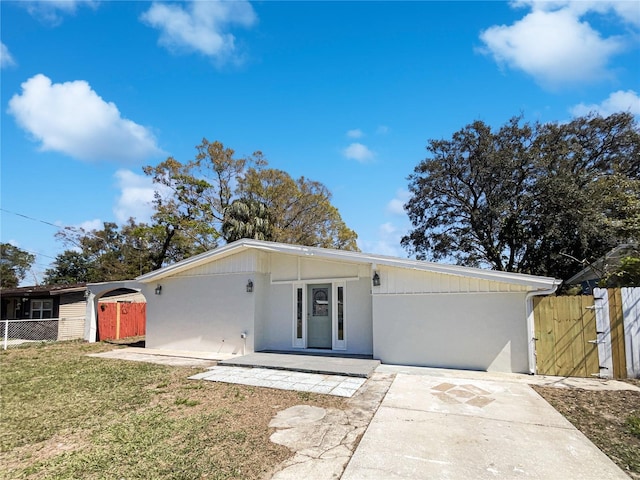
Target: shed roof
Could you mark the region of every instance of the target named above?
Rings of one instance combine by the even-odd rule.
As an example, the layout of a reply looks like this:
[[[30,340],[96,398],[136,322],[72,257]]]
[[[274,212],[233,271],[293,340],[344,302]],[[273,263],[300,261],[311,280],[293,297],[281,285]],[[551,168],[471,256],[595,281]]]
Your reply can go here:
[[[75,284],[40,285],[9,288],[4,288],[0,289],[0,296],[23,296],[27,297],[52,295],[50,296],[86,291],[86,283],[77,283]]]
[[[375,267],[380,265],[480,279],[529,286],[533,289],[548,289],[559,285],[561,281],[554,278],[529,275],[430,262],[366,253],[287,244],[246,239],[242,239],[224,246],[189,258],[158,270],[139,276],[135,280],[145,283],[153,282],[250,249],[303,257],[311,257],[348,263],[363,264],[369,264]]]

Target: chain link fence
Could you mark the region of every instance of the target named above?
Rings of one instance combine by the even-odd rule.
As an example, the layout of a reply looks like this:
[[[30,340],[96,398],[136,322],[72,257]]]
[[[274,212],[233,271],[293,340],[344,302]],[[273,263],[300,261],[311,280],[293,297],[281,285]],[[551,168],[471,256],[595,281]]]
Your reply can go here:
[[[79,339],[83,338],[84,324],[84,317],[77,317],[75,318],[31,319],[11,320],[4,320],[0,321],[2,340],[2,348],[5,350],[9,348],[29,343],[38,342],[51,342],[55,341]]]

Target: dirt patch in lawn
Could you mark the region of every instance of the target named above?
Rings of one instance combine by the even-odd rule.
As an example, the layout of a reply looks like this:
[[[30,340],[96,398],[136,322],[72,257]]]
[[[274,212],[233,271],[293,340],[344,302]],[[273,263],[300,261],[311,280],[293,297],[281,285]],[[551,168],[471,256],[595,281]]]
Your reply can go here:
[[[640,479],[640,392],[629,390],[613,390],[598,391],[575,388],[561,388],[533,386],[534,389],[616,463],[621,468],[629,474],[631,478]],[[640,387],[640,380],[627,380],[632,384]]]
[[[161,365],[91,357],[86,355],[113,349],[114,345],[69,342],[15,348],[0,353],[3,420],[0,424],[0,478],[81,478],[254,479],[261,478],[294,453],[268,440],[273,430],[268,424],[277,412],[295,405],[306,404],[324,408],[345,409],[345,399],[330,396],[193,380],[187,378],[203,369]]]

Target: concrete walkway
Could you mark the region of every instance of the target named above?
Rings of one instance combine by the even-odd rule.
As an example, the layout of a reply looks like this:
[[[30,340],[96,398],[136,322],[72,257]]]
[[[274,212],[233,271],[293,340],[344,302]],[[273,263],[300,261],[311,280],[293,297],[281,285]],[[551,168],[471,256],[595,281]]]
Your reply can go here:
[[[371,479],[494,479],[498,478],[628,480],[626,474],[525,383],[479,379],[479,373],[458,372],[448,376],[437,370],[435,375],[398,373],[343,474],[342,480]]]
[[[275,353],[251,353],[246,355],[218,362],[218,365],[242,367],[254,367],[312,373],[328,375],[338,375],[368,378],[381,363],[377,360],[347,357],[293,354]]]
[[[238,367],[222,365],[211,367],[205,372],[189,377],[189,379],[231,383],[253,386],[325,394],[344,397],[352,397],[365,382],[366,378],[337,375],[310,373],[269,368],[247,367]]]

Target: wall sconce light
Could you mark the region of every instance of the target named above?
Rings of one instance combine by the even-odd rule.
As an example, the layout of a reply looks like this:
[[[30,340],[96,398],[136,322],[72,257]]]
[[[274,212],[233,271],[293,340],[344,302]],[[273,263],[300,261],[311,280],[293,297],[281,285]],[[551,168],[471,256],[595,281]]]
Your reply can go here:
[[[253,292],[253,283],[251,279],[249,280],[248,281],[246,287],[246,292],[250,293]]]
[[[162,290],[162,286],[159,284],[158,284],[155,289],[155,294],[157,295],[161,295]]]
[[[373,286],[380,286],[380,278],[378,272],[374,272],[373,279],[372,277]]]

